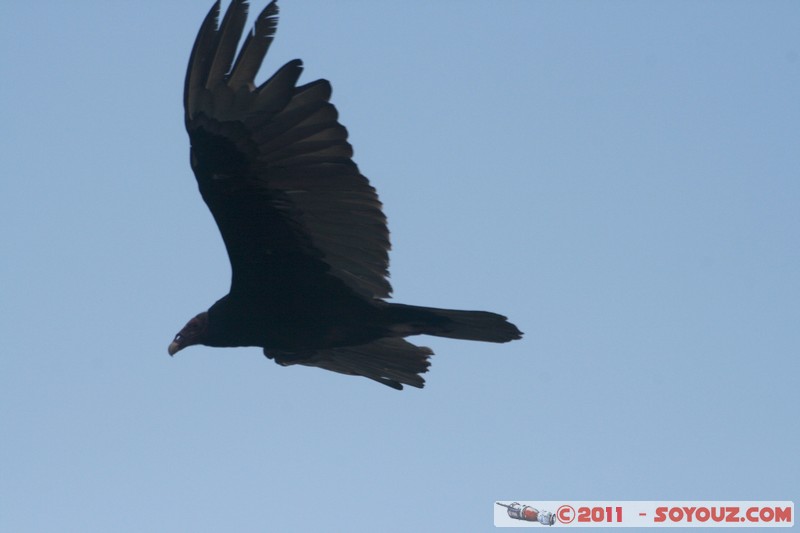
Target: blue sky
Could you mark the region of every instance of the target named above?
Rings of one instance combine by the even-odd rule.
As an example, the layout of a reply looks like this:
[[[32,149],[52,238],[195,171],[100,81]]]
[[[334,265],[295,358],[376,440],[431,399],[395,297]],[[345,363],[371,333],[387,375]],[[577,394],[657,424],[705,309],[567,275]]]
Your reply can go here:
[[[2,119],[0,202],[5,221],[0,236],[0,426],[0,531],[490,531],[495,500],[799,500],[798,420],[800,355],[800,47],[798,2],[635,2],[509,1],[365,2],[282,1],[279,30],[260,77],[297,56],[305,61],[304,81],[327,77],[362,171],[379,190],[392,231],[391,273],[397,302],[506,313],[526,334],[524,340],[502,345],[418,338],[436,351],[425,389],[396,392],[368,381],[307,368],[280,368],[255,349],[190,348],[171,360],[165,347],[186,321],[228,291],[229,267],[224,248],[191,174],[181,106],[183,76],[193,38],[211,2],[14,2],[4,6],[0,24]]]

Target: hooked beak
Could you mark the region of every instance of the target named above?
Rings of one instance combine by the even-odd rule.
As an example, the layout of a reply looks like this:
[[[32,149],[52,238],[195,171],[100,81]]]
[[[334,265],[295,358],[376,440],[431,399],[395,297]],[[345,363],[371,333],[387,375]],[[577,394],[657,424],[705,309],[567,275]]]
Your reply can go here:
[[[176,338],[168,347],[168,352],[170,356],[174,356],[174,354],[181,350],[184,347],[178,342],[180,341]]]

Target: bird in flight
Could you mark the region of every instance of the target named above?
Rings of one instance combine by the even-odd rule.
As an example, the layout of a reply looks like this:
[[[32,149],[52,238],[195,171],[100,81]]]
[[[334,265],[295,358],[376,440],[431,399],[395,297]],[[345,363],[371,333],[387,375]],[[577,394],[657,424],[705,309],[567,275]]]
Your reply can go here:
[[[220,1],[216,2],[201,25],[190,57],[184,88],[185,124],[191,143],[191,163],[201,195],[218,225],[231,263],[232,277],[229,293],[189,321],[167,348],[170,355],[195,344],[217,347],[257,346],[280,365],[305,365],[368,378],[398,390],[407,385],[422,388],[432,350],[406,342],[405,336],[424,334],[459,339],[501,343],[520,338],[522,333],[502,315],[484,311],[462,311],[385,302],[392,290],[388,280],[389,232],[377,193],[352,160],[353,151],[330,98],[331,86],[324,78],[297,86],[302,69],[301,60],[290,61],[258,87],[253,82],[275,34],[279,8],[274,0],[260,13],[242,45],[238,46],[248,14],[247,0],[233,0],[219,24]]]

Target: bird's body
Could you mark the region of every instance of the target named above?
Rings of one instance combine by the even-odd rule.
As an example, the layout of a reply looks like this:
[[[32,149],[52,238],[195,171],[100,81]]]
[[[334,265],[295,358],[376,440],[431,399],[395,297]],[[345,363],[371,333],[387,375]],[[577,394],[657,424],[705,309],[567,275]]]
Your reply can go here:
[[[302,364],[370,378],[397,389],[406,384],[422,388],[431,350],[408,343],[403,336],[422,334],[504,343],[520,337],[522,333],[500,315],[481,311],[460,311],[412,306],[385,302],[391,291],[388,276],[389,233],[377,194],[352,160],[352,150],[335,108],[329,102],[331,89],[326,79],[295,86],[303,67],[299,60],[290,61],[258,88],[253,80],[272,40],[277,23],[277,6],[273,0],[260,15],[237,55],[237,47],[247,15],[247,1],[234,0],[218,26],[219,1],[214,6],[201,27],[189,63],[184,94],[185,120],[191,143],[191,162],[201,194],[220,229],[232,266],[231,292],[191,320],[170,344],[170,355],[193,343],[219,347],[257,346],[280,364]]]
[[[209,321],[213,326],[207,344],[213,346],[257,346],[270,350],[285,352],[297,352],[365,343],[388,335],[388,322],[383,309],[347,294],[337,298],[324,292],[310,294],[299,291],[281,291],[281,293],[255,294],[249,297],[236,298],[230,295],[223,297],[208,310]]]

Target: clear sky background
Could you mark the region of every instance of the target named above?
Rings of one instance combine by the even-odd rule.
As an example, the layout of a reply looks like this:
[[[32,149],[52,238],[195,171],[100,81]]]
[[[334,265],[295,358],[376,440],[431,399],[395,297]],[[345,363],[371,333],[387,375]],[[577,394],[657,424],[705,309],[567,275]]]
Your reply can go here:
[[[0,206],[3,222],[0,232],[0,531],[491,531],[495,500],[800,500],[800,418],[800,3],[793,1],[622,2],[522,1],[282,1],[280,26],[260,79],[295,56],[305,60],[304,82],[325,76],[355,151],[355,160],[379,191],[390,223],[395,301],[444,307],[493,310],[508,315],[527,335],[507,346],[417,337],[436,351],[426,389],[397,392],[366,380],[302,367],[280,368],[255,349],[191,348],[170,359],[166,346],[186,321],[227,292],[230,266],[214,223],[196,189],[182,120],[182,84],[190,49],[210,1],[7,2],[0,18]]]

